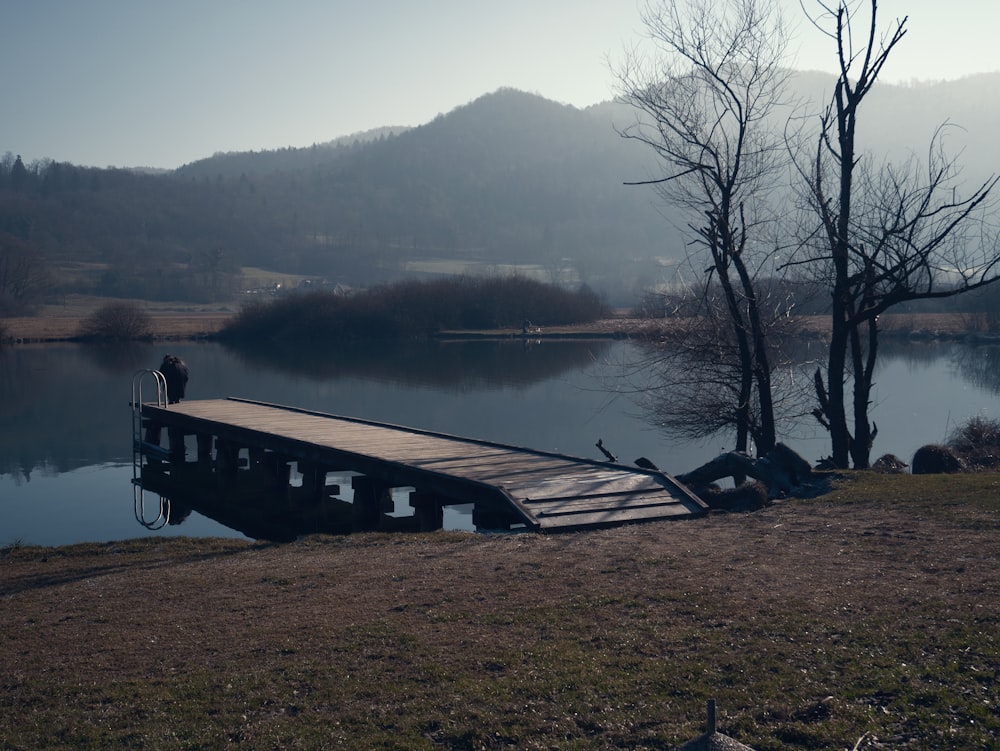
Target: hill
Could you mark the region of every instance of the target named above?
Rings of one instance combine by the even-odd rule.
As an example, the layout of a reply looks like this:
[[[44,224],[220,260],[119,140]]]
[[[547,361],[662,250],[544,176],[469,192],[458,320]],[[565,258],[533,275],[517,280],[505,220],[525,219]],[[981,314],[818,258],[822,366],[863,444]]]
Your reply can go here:
[[[660,205],[652,188],[623,185],[659,174],[654,156],[638,144],[621,138],[615,130],[632,118],[629,111],[611,101],[580,109],[503,88],[411,129],[389,127],[303,148],[243,153],[220,153],[164,174],[140,170],[86,168],[46,161],[23,165],[9,152],[0,161],[0,241],[7,256],[33,259],[54,271],[57,292],[208,302],[232,297],[246,286],[238,270],[254,266],[356,286],[433,271],[490,270],[510,264],[530,265],[549,281],[584,282],[628,304],[638,289],[663,277],[663,264],[681,258],[685,248],[682,216]],[[949,147],[960,150],[973,178],[990,171],[992,126],[1000,117],[1000,73],[945,83],[879,87],[862,127],[862,142],[876,157],[924,153],[933,129],[948,119],[964,127],[949,131]],[[830,76],[803,73],[794,79],[801,95],[821,102],[833,84]],[[0,314],[19,303],[0,288]]]

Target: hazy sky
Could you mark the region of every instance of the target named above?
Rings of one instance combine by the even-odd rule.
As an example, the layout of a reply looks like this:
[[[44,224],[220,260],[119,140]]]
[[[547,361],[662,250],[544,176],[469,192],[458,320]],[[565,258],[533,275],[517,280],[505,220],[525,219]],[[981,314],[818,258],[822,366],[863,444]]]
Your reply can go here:
[[[0,125],[0,154],[9,150],[29,161],[44,157],[86,165],[175,167],[220,151],[244,151],[308,145],[381,125],[418,125],[497,88],[510,86],[581,107],[612,98],[614,91],[610,63],[643,35],[638,9],[644,0],[259,0],[0,0],[3,36],[0,52],[4,101]],[[1000,2],[990,0],[880,0],[880,15],[885,23],[907,14],[909,33],[883,73],[884,81],[939,80],[1000,69],[995,37],[1000,26]],[[833,70],[830,44],[802,23],[792,44],[798,51],[796,68]],[[802,19],[798,0],[781,0],[793,22]]]

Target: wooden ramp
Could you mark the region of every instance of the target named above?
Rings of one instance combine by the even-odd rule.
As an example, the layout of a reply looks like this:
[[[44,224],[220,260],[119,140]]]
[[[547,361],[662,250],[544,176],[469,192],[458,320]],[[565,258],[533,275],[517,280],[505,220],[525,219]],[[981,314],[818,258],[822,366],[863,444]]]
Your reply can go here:
[[[473,503],[481,519],[506,519],[504,526],[522,525],[545,532],[702,515],[707,506],[670,476],[660,472],[383,423],[234,398],[214,400],[189,401],[167,407],[143,403],[141,412],[144,422],[166,428],[173,442],[185,434],[199,436],[199,455],[205,453],[203,437],[213,436],[217,452],[219,443],[278,454],[285,462],[298,461],[330,471],[359,473],[387,487],[413,487],[421,496],[434,498],[442,505]]]

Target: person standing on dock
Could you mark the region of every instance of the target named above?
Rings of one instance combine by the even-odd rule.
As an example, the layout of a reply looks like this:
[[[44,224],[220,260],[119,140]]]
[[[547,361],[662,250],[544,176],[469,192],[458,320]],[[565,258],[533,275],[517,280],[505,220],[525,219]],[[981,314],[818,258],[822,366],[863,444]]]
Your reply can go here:
[[[188,367],[180,357],[168,354],[164,357],[159,369],[163,375],[166,383],[168,400],[168,404],[177,404],[185,395],[186,387],[189,377]]]

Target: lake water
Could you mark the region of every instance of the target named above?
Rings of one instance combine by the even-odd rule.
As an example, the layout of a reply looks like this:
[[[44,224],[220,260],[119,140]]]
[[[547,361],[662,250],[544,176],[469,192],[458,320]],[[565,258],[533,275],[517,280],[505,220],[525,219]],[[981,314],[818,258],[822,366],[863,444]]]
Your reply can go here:
[[[606,390],[618,378],[620,363],[635,358],[634,344],[606,341],[543,341],[526,344],[515,341],[434,343],[316,352],[293,350],[271,357],[241,355],[217,343],[156,344],[113,348],[72,344],[18,346],[0,351],[0,547],[14,543],[46,545],[115,540],[150,535],[237,536],[241,534],[195,513],[181,524],[150,532],[136,521],[133,510],[130,395],[134,371],[156,366],[166,351],[182,356],[192,370],[188,399],[237,396],[599,459],[598,438],[626,463],[645,455],[671,474],[687,471],[733,446],[728,435],[699,444],[674,441],[650,428],[633,402]],[[878,375],[873,416],[880,429],[874,455],[890,452],[908,459],[919,445],[943,440],[952,427],[975,414],[1000,418],[1000,348],[944,343],[887,346]],[[829,453],[827,440],[809,420],[783,438],[811,462]],[[446,509],[445,528],[472,529],[470,510],[460,507]]]

